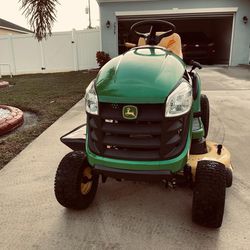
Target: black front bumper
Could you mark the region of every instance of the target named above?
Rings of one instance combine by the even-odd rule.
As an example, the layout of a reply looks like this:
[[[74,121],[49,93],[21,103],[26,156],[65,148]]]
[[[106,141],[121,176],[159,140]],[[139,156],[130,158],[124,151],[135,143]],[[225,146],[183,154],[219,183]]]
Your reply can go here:
[[[87,115],[88,145],[89,148],[94,154],[108,158],[123,160],[138,161],[161,161],[175,158],[184,150],[188,135],[189,127],[190,113],[178,117],[168,118],[165,117],[165,104],[137,104],[138,116],[135,120],[128,120],[123,117],[123,107],[130,104],[99,103],[100,115]]]
[[[131,170],[117,169],[103,166],[99,165],[95,165],[92,171],[96,174],[100,174],[106,177],[109,177],[117,179],[121,179],[137,181],[156,181],[172,179],[173,177],[172,173],[170,171],[166,170],[149,171],[145,170]]]

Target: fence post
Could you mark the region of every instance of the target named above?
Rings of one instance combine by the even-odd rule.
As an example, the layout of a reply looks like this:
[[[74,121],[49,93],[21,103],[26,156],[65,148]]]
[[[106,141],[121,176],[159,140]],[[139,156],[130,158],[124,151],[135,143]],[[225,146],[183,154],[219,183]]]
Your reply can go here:
[[[45,60],[44,53],[43,40],[41,41],[39,41],[40,50],[41,62],[41,69],[42,71],[46,70]]]
[[[8,36],[9,44],[9,48],[11,56],[11,63],[13,70],[12,69],[13,75],[16,75],[16,67],[15,56],[14,52],[13,41],[12,34],[9,34]]]
[[[78,57],[77,40],[77,33],[75,29],[72,29],[72,41],[71,39],[72,47],[73,61],[74,67],[74,71],[78,71],[79,69]]]

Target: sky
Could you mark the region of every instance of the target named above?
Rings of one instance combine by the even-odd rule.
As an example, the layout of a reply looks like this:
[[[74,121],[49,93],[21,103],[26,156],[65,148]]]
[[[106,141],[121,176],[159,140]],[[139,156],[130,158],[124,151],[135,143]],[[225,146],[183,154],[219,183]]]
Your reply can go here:
[[[54,24],[52,32],[61,31],[66,31],[74,29],[81,30],[85,28],[89,25],[89,20],[88,16],[85,12],[85,9],[88,5],[88,0],[58,0],[60,4],[57,7],[57,20]],[[8,21],[16,24],[25,28],[30,29],[30,27],[24,15],[22,15],[22,10],[20,10],[21,4],[18,0],[0,0],[0,18],[4,19]],[[90,0],[91,4],[91,16],[92,26],[99,26],[99,8],[96,0]]]

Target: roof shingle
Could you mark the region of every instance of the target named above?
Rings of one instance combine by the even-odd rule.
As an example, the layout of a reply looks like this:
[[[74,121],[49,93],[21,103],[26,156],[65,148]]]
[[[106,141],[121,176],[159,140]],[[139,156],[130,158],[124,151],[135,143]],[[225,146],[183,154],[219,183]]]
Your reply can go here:
[[[21,32],[28,33],[33,33],[32,31],[22,27],[10,22],[0,18],[0,27],[3,27],[7,29],[12,29],[17,30]]]

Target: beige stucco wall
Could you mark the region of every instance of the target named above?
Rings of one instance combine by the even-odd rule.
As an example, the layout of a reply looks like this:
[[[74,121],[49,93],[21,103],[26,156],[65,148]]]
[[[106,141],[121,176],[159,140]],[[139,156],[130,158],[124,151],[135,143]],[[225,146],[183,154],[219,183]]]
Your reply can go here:
[[[19,32],[5,29],[1,28],[0,29],[0,35],[16,34],[23,34],[23,32]]]

